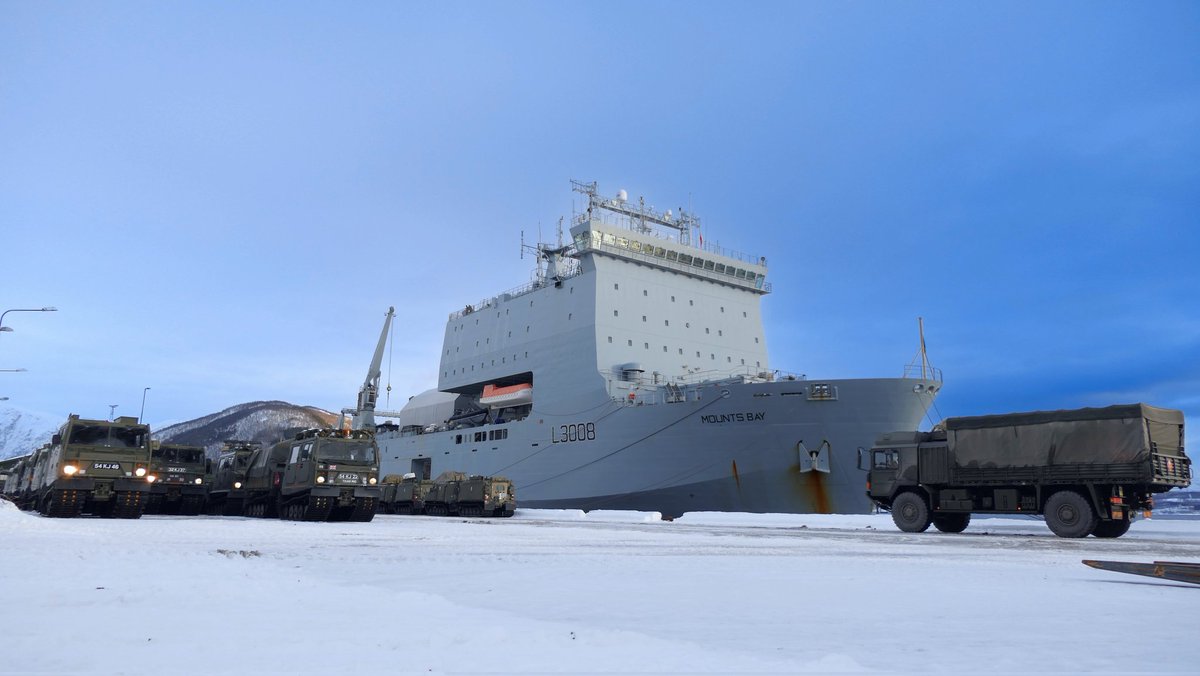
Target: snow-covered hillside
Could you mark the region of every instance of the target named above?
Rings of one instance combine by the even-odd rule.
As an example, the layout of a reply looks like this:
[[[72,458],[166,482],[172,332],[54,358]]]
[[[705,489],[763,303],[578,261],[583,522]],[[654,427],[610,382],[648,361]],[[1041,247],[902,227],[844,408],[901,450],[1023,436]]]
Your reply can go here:
[[[258,441],[267,444],[272,444],[295,430],[332,425],[335,420],[335,414],[317,408],[300,406],[280,401],[258,401],[233,406],[217,413],[173,425],[154,431],[154,437],[160,440],[205,447],[211,455],[219,449],[223,441],[232,439]]]
[[[332,425],[336,418],[335,414],[317,408],[296,405],[281,401],[258,401],[233,406],[211,415],[153,430],[154,438],[166,441],[203,446],[212,453],[219,449],[222,441],[234,439],[259,441],[270,445],[295,430]],[[47,443],[67,418],[53,418],[10,407],[0,409],[0,460],[26,454]]]
[[[51,437],[65,421],[65,417],[62,419],[54,418],[9,407],[0,409],[0,460],[27,454],[44,444],[49,442]]]

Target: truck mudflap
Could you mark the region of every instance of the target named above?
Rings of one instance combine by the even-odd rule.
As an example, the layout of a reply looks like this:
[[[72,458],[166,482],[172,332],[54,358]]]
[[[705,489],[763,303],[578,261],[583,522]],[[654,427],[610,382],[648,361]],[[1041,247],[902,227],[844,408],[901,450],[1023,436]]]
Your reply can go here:
[[[1084,564],[1097,569],[1157,578],[1162,579],[1200,585],[1200,563],[1172,562],[1157,561],[1152,563],[1145,563],[1091,560],[1082,560]]]

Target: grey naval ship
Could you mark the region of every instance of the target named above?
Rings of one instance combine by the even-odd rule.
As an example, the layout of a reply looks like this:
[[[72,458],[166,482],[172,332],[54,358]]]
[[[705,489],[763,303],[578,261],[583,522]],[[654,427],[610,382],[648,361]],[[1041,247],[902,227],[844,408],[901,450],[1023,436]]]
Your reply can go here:
[[[426,479],[447,470],[511,478],[521,507],[644,510],[675,516],[691,511],[859,513],[871,510],[857,454],[883,432],[918,429],[943,380],[921,357],[898,378],[818,379],[781,373],[769,365],[759,301],[771,291],[766,260],[704,244],[698,217],[684,210],[661,212],[620,192],[613,198],[601,196],[595,183],[572,183],[586,199],[586,209],[573,215],[567,239],[535,246],[539,267],[532,283],[469,305],[448,316],[437,389],[412,397],[391,423],[377,426],[382,474],[415,474]]]

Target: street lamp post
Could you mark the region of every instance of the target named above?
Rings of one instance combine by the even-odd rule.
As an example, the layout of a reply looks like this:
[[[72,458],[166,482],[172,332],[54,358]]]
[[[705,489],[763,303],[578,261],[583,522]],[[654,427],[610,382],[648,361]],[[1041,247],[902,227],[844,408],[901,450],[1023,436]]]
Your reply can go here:
[[[147,392],[152,388],[149,387],[145,387],[143,393],[143,397],[138,419],[139,423],[143,421],[144,414],[144,410]]]
[[[48,307],[23,309],[20,308],[7,310],[0,314],[0,332],[10,332],[14,329],[3,325],[4,316],[11,312],[50,312],[57,311],[57,307],[47,306]]]
[[[109,421],[113,421],[115,412],[115,408],[116,408],[120,405],[118,404],[111,404],[110,407],[110,416]]]

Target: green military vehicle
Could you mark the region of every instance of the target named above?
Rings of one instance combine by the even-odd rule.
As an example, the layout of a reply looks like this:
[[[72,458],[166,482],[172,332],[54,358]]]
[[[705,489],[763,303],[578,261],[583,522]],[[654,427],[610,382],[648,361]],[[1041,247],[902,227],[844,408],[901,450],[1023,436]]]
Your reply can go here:
[[[414,473],[402,475],[388,475],[383,478],[382,485],[381,507],[385,513],[406,515],[413,514],[423,514],[425,495],[433,481],[418,479]]]
[[[508,517],[513,515],[516,505],[514,488],[511,481],[503,477],[492,477],[476,475],[468,476],[461,472],[447,471],[438,476],[428,488],[425,497],[425,513],[432,515],[485,516]]]
[[[245,482],[251,458],[255,452],[261,450],[262,444],[256,441],[228,440],[224,442],[216,463],[210,466],[206,481],[208,488],[206,503],[206,512],[213,515],[242,516],[244,507],[246,494]]]
[[[373,432],[366,430],[309,429],[296,434],[294,439],[281,441],[270,448],[256,451],[251,458],[245,482],[247,492],[245,513],[250,516],[312,521],[372,521],[382,492],[378,486],[378,449]]]
[[[154,479],[145,513],[196,515],[204,508],[207,485],[205,479],[209,464],[206,460],[205,449],[201,447],[175,444],[152,441],[150,474]]]
[[[897,527],[906,532],[924,532],[931,524],[943,532],[961,532],[967,527],[972,513],[1044,515],[1048,527],[1058,536],[1116,538],[1127,532],[1135,512],[1151,510],[1154,494],[1191,484],[1191,463],[1184,450],[1184,419],[1181,411],[1138,404],[1105,407],[951,418],[931,432],[896,432],[882,436],[868,453],[860,453],[860,465],[868,463],[868,496],[883,509],[890,510]]]
[[[25,460],[25,457],[20,456],[1,460],[0,461],[0,495],[7,495],[7,488],[10,480],[14,475],[18,469],[19,465]],[[16,481],[14,480],[14,486]]]
[[[149,474],[150,456],[150,428],[133,417],[120,417],[113,421],[82,419],[73,413],[57,434],[53,435],[50,446],[40,450],[30,478],[31,484],[24,498],[27,504],[51,517],[74,517],[86,512],[108,517],[139,518],[142,514],[149,495],[153,476]]]
[[[7,477],[2,487],[2,494],[22,509],[29,510],[35,508],[28,496],[32,493],[32,473],[38,456],[50,447],[48,443],[32,453],[21,458],[9,468]]]

